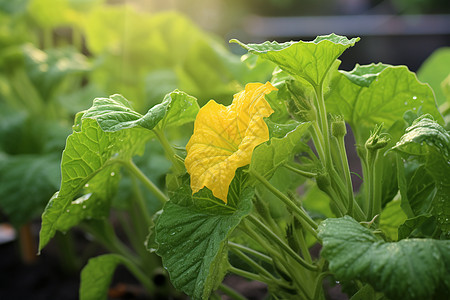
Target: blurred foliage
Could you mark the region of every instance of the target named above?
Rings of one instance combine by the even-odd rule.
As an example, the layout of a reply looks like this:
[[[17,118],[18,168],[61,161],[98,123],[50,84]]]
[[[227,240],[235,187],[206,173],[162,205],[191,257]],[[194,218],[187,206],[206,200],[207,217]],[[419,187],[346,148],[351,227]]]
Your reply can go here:
[[[232,95],[240,90],[248,81],[265,81],[270,79],[273,64],[249,58],[246,63],[242,63],[240,57],[232,54],[218,38],[205,32],[186,17],[176,12],[148,13],[136,6],[121,4],[111,5],[102,0],[25,0],[13,1],[1,0],[0,5],[0,177],[3,183],[0,192],[0,209],[9,216],[9,220],[18,227],[40,214],[53,193],[58,190],[60,157],[76,113],[89,108],[94,98],[120,93],[130,100],[137,111],[144,112],[153,105],[160,102],[164,95],[177,88],[181,89],[198,98],[201,105],[213,97],[218,102],[231,103]],[[151,156],[147,155],[138,161],[157,179],[168,169],[165,158],[161,155]],[[176,140],[177,145],[185,143],[181,132],[172,132],[169,136]],[[155,211],[154,199],[148,198],[148,207]]]

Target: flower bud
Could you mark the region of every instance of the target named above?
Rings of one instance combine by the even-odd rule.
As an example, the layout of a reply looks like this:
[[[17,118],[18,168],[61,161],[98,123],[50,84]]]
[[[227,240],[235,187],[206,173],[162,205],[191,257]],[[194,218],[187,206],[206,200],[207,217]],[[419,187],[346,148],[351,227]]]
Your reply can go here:
[[[331,132],[333,136],[337,138],[341,138],[345,136],[347,133],[345,121],[343,120],[342,116],[334,116],[332,117],[331,128]]]

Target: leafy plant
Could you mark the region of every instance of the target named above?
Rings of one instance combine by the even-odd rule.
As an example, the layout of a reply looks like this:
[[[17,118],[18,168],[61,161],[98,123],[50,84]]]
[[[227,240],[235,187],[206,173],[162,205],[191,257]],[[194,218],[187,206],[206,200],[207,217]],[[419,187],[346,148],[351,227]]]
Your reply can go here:
[[[177,90],[167,94],[160,103],[153,106],[144,114],[135,111],[127,100],[119,95],[95,99],[92,108],[77,114],[72,134],[68,137],[62,160],[62,179],[60,191],[52,197],[42,217],[40,249],[44,247],[58,230],[65,231],[79,223],[114,253],[92,259],[82,272],[81,299],[97,299],[104,296],[115,266],[123,263],[143,284],[151,295],[160,292],[150,279],[160,257],[174,287],[195,299],[215,298],[217,289],[239,300],[243,297],[222,283],[224,276],[231,273],[267,284],[270,294],[276,299],[326,299],[322,283],[327,276],[340,281],[353,299],[436,299],[448,297],[450,293],[449,161],[450,138],[430,87],[418,81],[416,75],[403,66],[391,66],[382,64],[358,65],[350,72],[339,70],[339,56],[359,41],[330,33],[309,42],[246,44],[234,40],[251,53],[276,65],[271,83],[248,83],[228,107],[211,101],[200,108],[195,98]],[[122,168],[144,185],[164,205],[161,211],[152,216],[137,189],[129,207],[134,230],[126,232],[136,252],[132,253],[116,236],[107,218],[112,205],[111,196],[117,188]],[[161,189],[142,172],[133,161],[135,155],[141,155],[151,138],[158,141],[171,165],[166,177],[165,187]],[[363,189],[354,193],[344,139],[348,123],[354,133],[363,169]],[[181,143],[170,136],[175,131],[184,132],[185,126],[194,121],[194,130],[185,148],[171,145]],[[313,257],[308,248],[317,243],[323,245],[320,257]],[[302,198],[296,191],[303,182],[308,193]],[[150,147],[147,158],[158,152]],[[317,211],[313,214],[307,210],[308,205]]]

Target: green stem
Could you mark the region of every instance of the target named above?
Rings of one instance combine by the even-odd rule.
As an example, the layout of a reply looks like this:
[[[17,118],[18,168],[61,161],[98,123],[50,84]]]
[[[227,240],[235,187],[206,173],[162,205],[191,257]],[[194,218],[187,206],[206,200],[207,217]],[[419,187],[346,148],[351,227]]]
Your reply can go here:
[[[231,251],[234,253],[250,266],[252,268],[257,272],[261,274],[262,276],[267,278],[269,280],[274,283],[283,284],[280,280],[276,278],[264,268],[249,257],[239,250],[235,248],[231,248]]]
[[[156,196],[158,200],[159,200],[164,204],[168,199],[168,198],[150,179],[135,165],[133,161],[129,160],[129,161],[124,162],[125,167],[138,179]],[[141,201],[140,205],[143,209],[145,208],[145,204]]]
[[[281,200],[287,206],[300,217],[300,218],[306,222],[307,226],[304,227],[309,231],[317,238],[317,233],[315,230],[318,226],[306,213],[306,212],[299,207],[294,203],[293,203],[291,199],[277,189],[267,181],[264,177],[260,175],[256,172],[250,169],[250,173],[258,180],[271,192]]]
[[[309,270],[313,271],[317,271],[317,266],[311,264],[307,262],[302,258],[294,251],[283,241],[275,234],[263,223],[252,215],[249,215],[247,219],[251,222],[259,229],[264,233],[264,235],[275,243],[297,262],[304,267]]]
[[[338,150],[341,162],[342,167],[344,172],[344,176],[346,181],[348,197],[347,210],[349,214],[353,216],[353,205],[354,201],[353,186],[351,179],[350,171],[344,142],[344,137],[339,137],[341,138],[337,138]]]
[[[220,284],[218,289],[230,297],[235,300],[246,300],[246,298],[239,293],[233,289],[222,283],[223,284]]]
[[[92,235],[99,242],[108,250],[113,253],[119,254],[133,261],[133,264],[140,265],[140,260],[119,240],[115,234],[111,224],[106,221],[90,221],[83,223],[85,224],[84,229]]]
[[[322,88],[323,84],[322,83],[318,86],[314,86],[314,88],[316,95],[317,99],[319,116],[321,128],[323,135],[324,147],[326,167],[331,169],[332,165],[331,155],[330,148],[330,139],[328,125],[327,114],[325,106],[325,101],[324,101]]]
[[[376,184],[381,182],[382,168],[383,166],[378,164],[378,158],[379,156],[377,152],[377,156],[375,158],[373,169],[374,169],[373,182],[373,187],[374,207],[374,216],[380,214],[382,209],[381,184]]]
[[[340,214],[340,216],[338,217],[344,216],[346,209],[344,205],[341,200],[341,199],[332,187],[331,185],[327,187],[324,187],[323,191],[329,196],[331,200],[336,206]]]
[[[185,172],[185,168],[183,163],[179,158],[174,151],[173,147],[171,146],[164,133],[161,129],[156,129],[156,128],[152,130],[155,134],[157,138],[164,150],[166,154],[166,157],[171,161],[174,168],[177,174],[180,174]]]
[[[317,121],[313,121],[312,123],[312,127],[311,134],[313,141],[315,147],[318,153],[319,157],[322,161],[325,161],[326,159],[324,148],[324,145],[323,136],[318,125]]]
[[[153,283],[144,272],[143,272],[137,267],[135,263],[126,257],[122,257],[122,261],[123,263],[134,276],[141,282],[148,292],[152,294],[155,290],[155,287]]]
[[[260,275],[246,271],[239,269],[230,265],[228,268],[228,272],[229,270],[230,272],[245,278],[252,280],[260,281],[261,282],[265,282],[263,278]]]
[[[231,249],[232,248],[245,252],[246,252],[256,257],[257,258],[270,264],[273,264],[273,259],[270,257],[262,253],[255,250],[239,244],[231,242],[227,242]]]
[[[298,241],[299,246],[300,244],[300,249],[305,259],[308,263],[312,263],[312,259],[308,248],[306,243],[302,229],[301,229],[297,232],[299,233],[294,236]]]
[[[377,214],[381,212],[381,198],[380,200],[377,194],[376,181],[376,163],[378,155],[378,150],[370,151],[369,149],[367,158],[368,162],[368,171],[369,177],[367,181],[369,183],[368,190],[368,199],[369,203],[368,218],[373,218]]]
[[[263,249],[267,250],[267,251],[271,257],[272,261],[269,263],[274,264],[274,260],[275,258],[281,261],[283,261],[283,256],[279,253],[279,248],[275,249],[274,249],[272,244],[270,244],[263,239],[259,234],[254,231],[248,223],[244,221],[245,222],[241,222],[242,226],[242,227],[239,228],[244,232],[251,238],[255,241],[260,245],[261,245]]]
[[[303,170],[301,170],[292,166],[288,164],[284,164],[283,166],[289,170],[294,172],[300,175],[308,178],[312,178],[318,175],[317,174],[317,173],[308,172]]]
[[[316,280],[314,294],[314,298],[312,298],[316,300],[320,299],[320,294],[323,290],[322,286],[322,282],[325,277],[332,274],[329,272],[323,272],[318,276]]]

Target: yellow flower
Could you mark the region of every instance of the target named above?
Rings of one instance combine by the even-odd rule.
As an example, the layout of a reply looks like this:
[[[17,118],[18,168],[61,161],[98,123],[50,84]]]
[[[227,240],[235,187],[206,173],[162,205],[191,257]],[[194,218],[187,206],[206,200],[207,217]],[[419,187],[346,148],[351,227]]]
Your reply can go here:
[[[191,177],[191,189],[194,194],[205,186],[211,190],[214,196],[227,203],[228,189],[237,168],[247,165],[251,162],[252,153],[255,147],[269,139],[269,130],[263,119],[269,116],[274,112],[263,96],[277,89],[268,82],[266,84],[256,83],[247,84],[244,90],[234,96],[232,104],[226,107],[211,100],[199,111],[194,124],[194,132],[186,147],[187,155],[185,162],[187,170]]]

